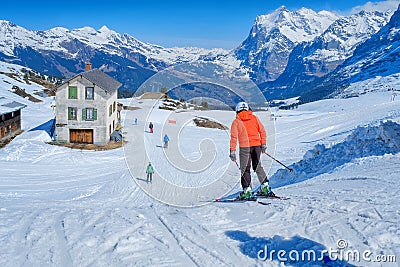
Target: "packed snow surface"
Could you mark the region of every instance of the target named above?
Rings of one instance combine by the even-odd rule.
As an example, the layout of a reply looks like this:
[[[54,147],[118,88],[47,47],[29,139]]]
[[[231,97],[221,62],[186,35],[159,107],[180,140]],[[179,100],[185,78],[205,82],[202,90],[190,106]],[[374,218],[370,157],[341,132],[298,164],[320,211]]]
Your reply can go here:
[[[50,98],[42,98],[42,103],[29,103],[22,113],[22,126],[25,131],[0,151],[0,241],[3,245],[0,254],[0,266],[281,266],[282,257],[263,258],[265,249],[303,252],[311,249],[319,253],[327,248],[337,249],[339,244],[345,250],[372,251],[371,257],[390,255],[400,255],[400,201],[400,173],[399,134],[400,100],[390,101],[389,92],[366,94],[357,98],[326,100],[302,105],[297,109],[277,112],[275,124],[275,144],[267,150],[276,151],[273,156],[294,169],[293,174],[286,172],[282,166],[263,154],[262,161],[264,166],[272,165],[268,172],[273,190],[278,195],[291,197],[285,201],[267,200],[273,204],[265,206],[254,202],[240,203],[217,203],[207,202],[192,208],[184,208],[159,202],[143,191],[161,193],[166,197],[177,197],[160,185],[161,177],[179,186],[190,188],[205,186],[217,179],[220,172],[226,172],[229,182],[227,195],[240,190],[239,173],[235,164],[229,161],[229,133],[221,130],[194,127],[189,119],[196,116],[209,117],[228,126],[234,118],[233,111],[191,111],[176,113],[153,109],[153,100],[120,101],[140,109],[124,112],[123,130],[128,147],[106,151],[88,151],[71,149],[47,144],[50,138],[45,131],[28,131],[54,118]],[[291,261],[287,256],[286,266],[380,266],[380,263],[343,259],[334,261],[324,257],[319,260]],[[188,161],[206,163],[206,176],[202,177],[198,172],[182,174],[176,166],[176,155],[182,155],[182,165]],[[156,169],[153,184],[146,184],[145,169],[146,160],[151,160]],[[163,130],[171,132],[169,149],[161,148]],[[155,124],[155,134],[149,134],[147,126],[150,120]],[[271,119],[264,113],[256,113],[265,123]],[[206,162],[201,162],[202,155],[212,155]],[[175,128],[172,118],[185,127]],[[253,188],[258,185],[257,178],[253,177]],[[398,266],[398,263],[388,263],[383,266]],[[140,124],[132,125],[136,116]]]

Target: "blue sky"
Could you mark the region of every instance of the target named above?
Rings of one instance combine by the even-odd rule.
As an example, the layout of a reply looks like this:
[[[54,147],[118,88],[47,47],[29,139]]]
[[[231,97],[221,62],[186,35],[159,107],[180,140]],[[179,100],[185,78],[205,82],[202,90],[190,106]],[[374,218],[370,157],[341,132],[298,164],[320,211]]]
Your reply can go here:
[[[344,14],[352,12],[352,8],[366,4],[366,0],[292,0],[288,1],[268,0],[249,0],[233,1],[217,0],[187,1],[166,0],[162,1],[156,0],[151,1],[144,0],[140,1],[130,0],[96,0],[42,1],[3,1],[0,5],[0,19],[7,20],[30,30],[46,30],[58,26],[65,27],[71,29],[89,26],[98,29],[103,25],[122,34],[127,33],[142,41],[167,47],[176,46],[193,46],[209,48],[218,47],[229,49],[235,48],[246,38],[257,15],[269,13],[283,5],[293,11],[303,7],[311,8],[316,11],[327,10]],[[389,1],[394,3],[398,5],[399,1]],[[378,1],[371,0],[370,5]]]

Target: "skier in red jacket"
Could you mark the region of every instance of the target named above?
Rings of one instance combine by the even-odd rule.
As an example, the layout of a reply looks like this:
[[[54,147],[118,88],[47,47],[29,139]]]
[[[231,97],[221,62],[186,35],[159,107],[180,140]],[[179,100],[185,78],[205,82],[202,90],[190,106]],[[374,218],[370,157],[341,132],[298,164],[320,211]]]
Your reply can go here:
[[[251,187],[251,183],[250,166],[255,171],[261,184],[260,190],[256,195],[263,195],[267,196],[273,194],[269,185],[267,176],[260,162],[261,153],[265,153],[266,149],[266,132],[264,127],[258,118],[252,114],[252,111],[246,102],[239,102],[236,106],[235,110],[237,115],[231,126],[230,137],[230,156],[231,160],[236,162],[236,151],[237,141],[239,144],[239,158],[241,174],[241,183],[243,190],[238,198],[241,199],[248,199],[252,197],[253,193]]]

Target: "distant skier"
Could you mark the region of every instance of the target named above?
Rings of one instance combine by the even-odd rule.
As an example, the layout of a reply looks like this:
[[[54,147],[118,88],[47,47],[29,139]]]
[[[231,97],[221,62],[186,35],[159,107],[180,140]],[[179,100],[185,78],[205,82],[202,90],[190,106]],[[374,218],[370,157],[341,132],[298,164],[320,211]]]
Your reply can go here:
[[[135,118],[134,123],[134,125],[138,125],[138,120],[139,119]]]
[[[149,126],[150,133],[153,133],[153,126],[154,128],[152,121],[151,123],[150,121]]]
[[[169,138],[167,134],[165,134],[163,139],[164,143],[164,148],[168,148],[168,146]]]
[[[250,199],[253,195],[251,184],[251,179],[250,168],[251,166],[256,173],[261,184],[260,190],[256,195],[272,195],[273,193],[269,185],[267,176],[260,162],[261,153],[265,153],[266,149],[266,132],[264,127],[258,118],[252,114],[252,111],[246,102],[241,102],[236,105],[235,111],[237,115],[231,126],[230,135],[230,159],[236,163],[236,152],[237,140],[239,143],[239,158],[241,174],[241,184],[243,189],[238,198],[241,199]]]
[[[392,102],[396,100],[395,99],[397,95],[394,91],[391,95],[391,100]]]
[[[154,168],[151,163],[150,161],[146,169],[147,178],[146,180],[148,184],[149,182],[152,183],[152,176],[154,172]]]

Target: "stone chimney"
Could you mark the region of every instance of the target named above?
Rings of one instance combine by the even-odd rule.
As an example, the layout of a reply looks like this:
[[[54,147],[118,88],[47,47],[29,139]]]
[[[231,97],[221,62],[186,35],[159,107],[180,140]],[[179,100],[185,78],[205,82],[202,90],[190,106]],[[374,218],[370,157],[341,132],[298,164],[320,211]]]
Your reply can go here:
[[[89,60],[86,64],[86,69],[85,67],[86,71],[92,70],[92,65],[90,61]]]

